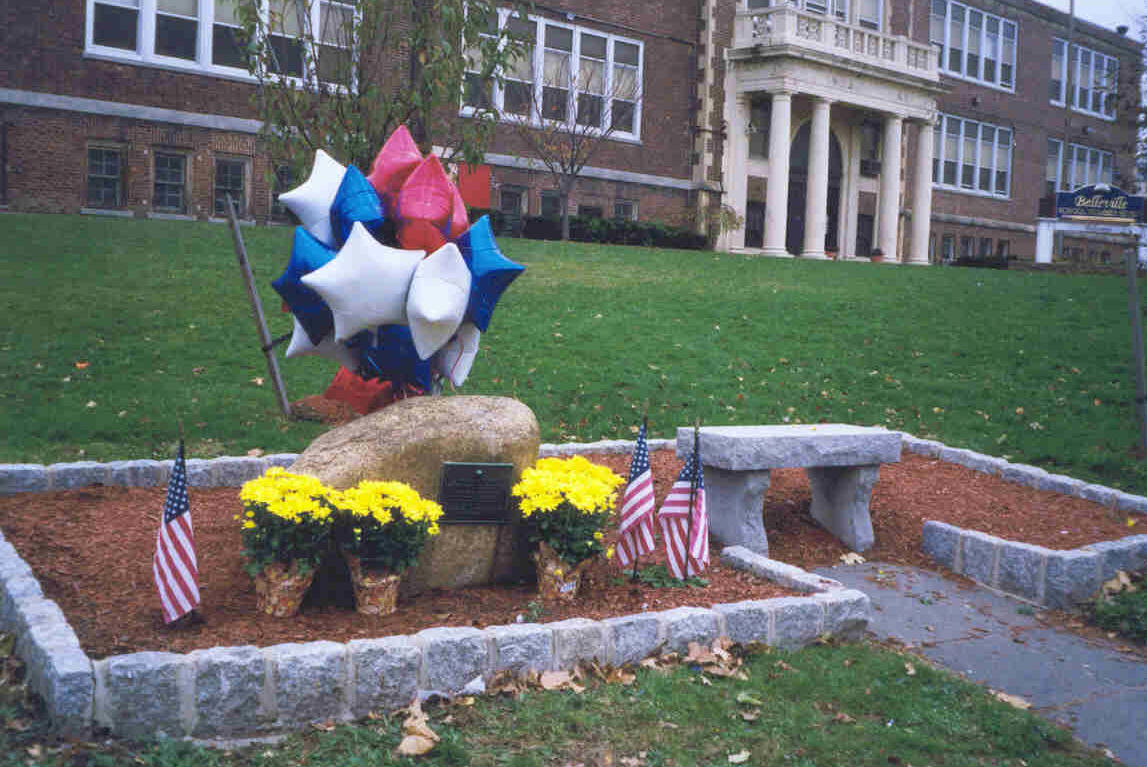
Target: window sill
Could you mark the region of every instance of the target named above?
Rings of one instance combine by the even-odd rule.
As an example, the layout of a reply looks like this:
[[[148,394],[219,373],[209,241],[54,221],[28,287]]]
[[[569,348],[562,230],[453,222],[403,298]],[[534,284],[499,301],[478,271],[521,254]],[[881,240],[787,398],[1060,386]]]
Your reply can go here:
[[[134,211],[126,209],[105,209],[99,208],[81,207],[80,212],[81,215],[91,215],[129,218],[133,218],[135,215]]]
[[[143,67],[211,77],[253,84],[257,82],[257,78],[248,72],[239,69],[219,67],[191,62],[182,63],[181,60],[168,58],[147,60],[138,55],[127,52],[117,53],[110,50],[97,50],[87,49],[84,54],[84,58]]]
[[[1076,107],[1071,107],[1071,111],[1076,114],[1089,117],[1107,122],[1114,123],[1117,119],[1118,115],[1113,115],[1109,116],[1104,114],[1094,112],[1087,110],[1083,110]],[[1052,107],[1062,108],[1066,108],[1065,102],[1052,100],[1048,102]]]
[[[932,187],[934,191],[941,191],[996,200],[1011,200],[1010,194],[1004,195],[963,188],[943,185],[933,182]]]
[[[544,126],[541,122],[534,120],[527,121],[525,118],[515,115],[496,117],[489,111],[481,112],[473,107],[463,106],[459,112],[459,117],[490,119],[505,124],[524,124],[539,129]],[[583,134],[593,138],[603,138],[607,140],[639,146],[643,144],[639,135],[619,132],[614,132],[603,136],[601,131],[594,131]],[[585,126],[577,126],[581,128]]]
[[[950,71],[940,66],[938,70],[941,75],[960,80],[994,90],[1006,93],[1015,94],[1016,90],[1014,84],[1011,86],[1005,86],[985,81],[981,79]]]
[[[189,214],[171,213],[149,211],[145,216],[149,219],[179,221],[193,221],[197,220],[195,216]]]

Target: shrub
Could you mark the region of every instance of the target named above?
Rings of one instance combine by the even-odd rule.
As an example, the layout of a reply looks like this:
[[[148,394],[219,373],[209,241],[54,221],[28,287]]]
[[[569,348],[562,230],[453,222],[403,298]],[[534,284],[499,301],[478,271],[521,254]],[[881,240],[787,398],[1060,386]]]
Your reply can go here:
[[[1111,594],[1101,594],[1092,608],[1092,617],[1096,625],[1108,631],[1114,631],[1132,640],[1147,643],[1147,585],[1147,573],[1141,572],[1130,576],[1130,586]]]

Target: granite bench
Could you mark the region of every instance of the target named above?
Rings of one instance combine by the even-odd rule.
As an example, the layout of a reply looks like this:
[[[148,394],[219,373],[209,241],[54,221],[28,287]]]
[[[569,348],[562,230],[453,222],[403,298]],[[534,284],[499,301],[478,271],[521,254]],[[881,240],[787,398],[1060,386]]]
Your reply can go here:
[[[805,468],[812,488],[812,517],[854,551],[865,551],[873,545],[874,539],[869,510],[872,489],[878,479],[880,464],[900,462],[901,434],[882,429],[841,424],[810,425],[784,425],[704,427],[700,429],[700,454],[704,472],[711,537],[723,546],[741,545],[767,557],[768,545],[763,516],[763,501],[770,482],[770,470],[777,468]],[[681,427],[677,435],[677,455],[683,459],[693,452],[693,428]]]

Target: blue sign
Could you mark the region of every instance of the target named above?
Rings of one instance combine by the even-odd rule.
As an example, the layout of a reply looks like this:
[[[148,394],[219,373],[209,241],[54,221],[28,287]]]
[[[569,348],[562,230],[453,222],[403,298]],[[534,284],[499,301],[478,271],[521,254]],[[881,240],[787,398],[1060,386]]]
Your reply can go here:
[[[1116,222],[1130,222],[1140,220],[1144,205],[1144,197],[1129,195],[1116,187],[1100,184],[1081,187],[1071,192],[1059,192],[1056,196],[1056,218],[1077,218]]]

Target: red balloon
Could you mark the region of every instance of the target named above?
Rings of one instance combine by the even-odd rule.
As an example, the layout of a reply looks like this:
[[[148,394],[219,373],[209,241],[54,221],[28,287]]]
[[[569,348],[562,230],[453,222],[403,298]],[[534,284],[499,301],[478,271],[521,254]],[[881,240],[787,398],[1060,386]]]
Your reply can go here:
[[[396,218],[398,222],[398,239],[404,249],[425,249],[430,253],[446,242],[445,235],[449,228],[453,212],[456,190],[449,180],[438,158],[431,154],[409,176],[398,194]],[[434,243],[439,243],[432,248],[427,246]]]
[[[422,156],[406,125],[400,125],[386,141],[373,162],[371,173],[366,177],[383,200],[388,214],[392,214],[397,196],[404,183],[423,160]]]
[[[459,189],[452,184],[453,190],[453,209],[448,232],[449,238],[453,241],[458,239],[469,227],[469,222],[466,204],[460,193]]]

